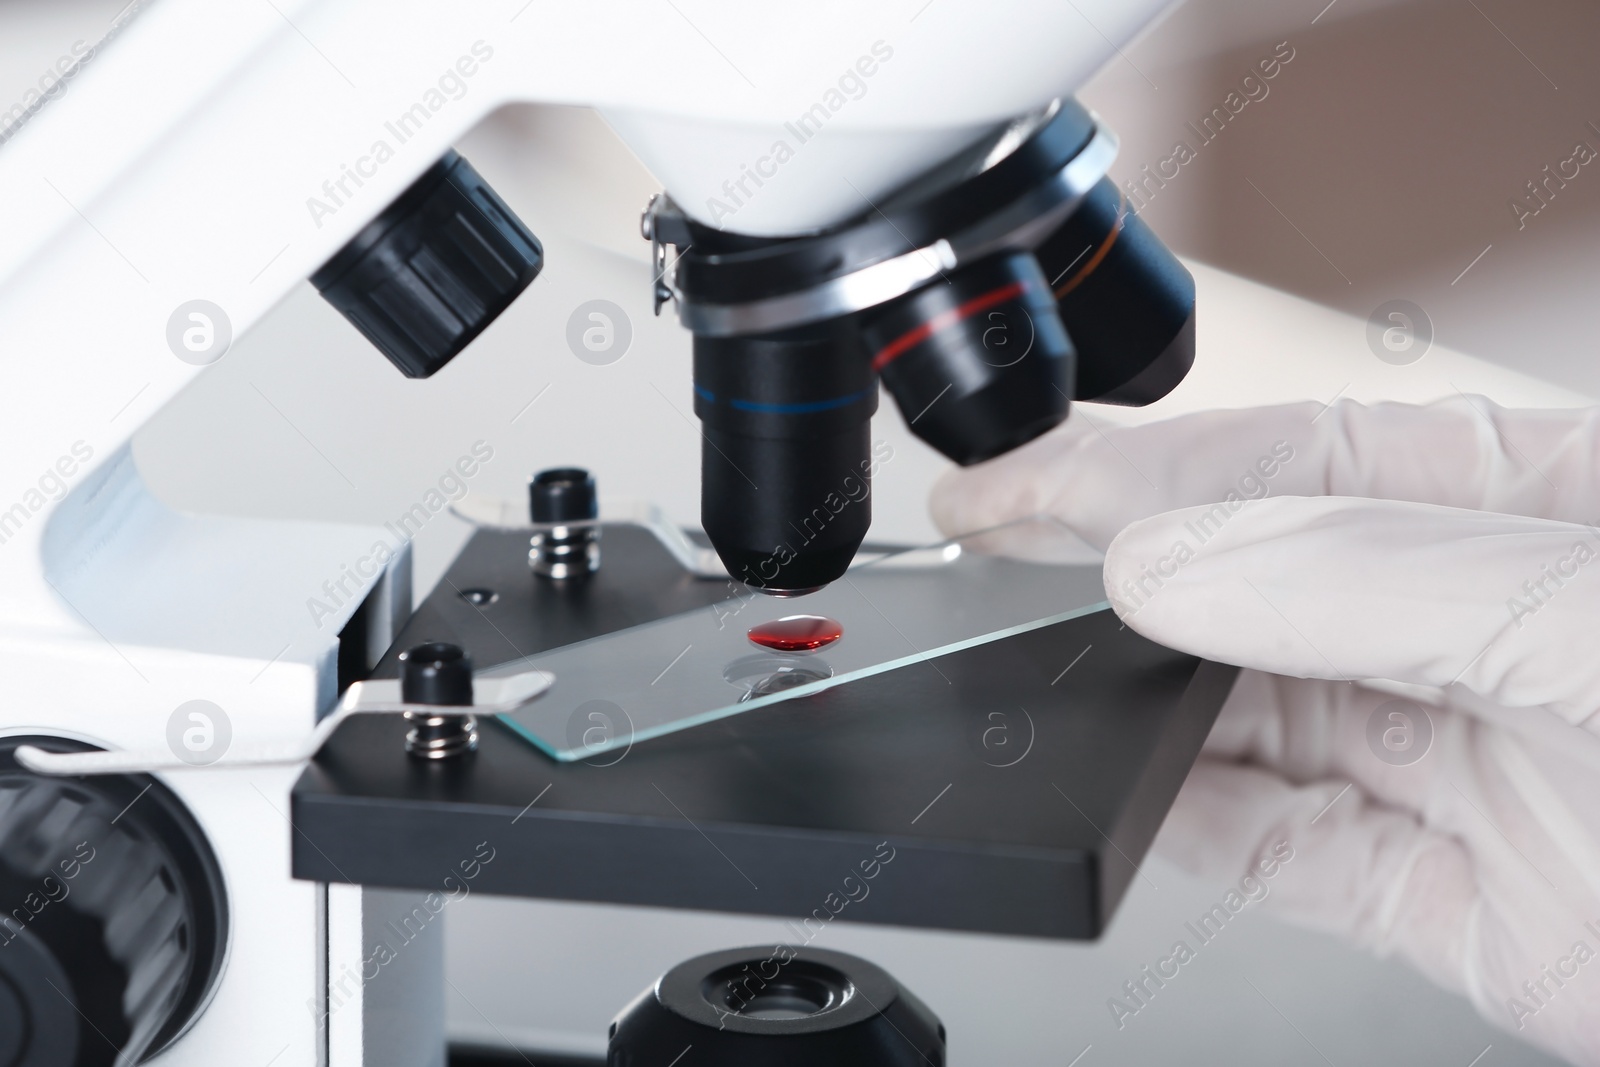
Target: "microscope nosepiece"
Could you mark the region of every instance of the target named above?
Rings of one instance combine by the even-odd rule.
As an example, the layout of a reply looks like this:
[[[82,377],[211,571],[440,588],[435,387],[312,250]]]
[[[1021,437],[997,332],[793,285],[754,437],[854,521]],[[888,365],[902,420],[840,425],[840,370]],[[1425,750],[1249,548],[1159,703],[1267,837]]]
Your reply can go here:
[[[912,432],[958,464],[978,464],[1027,443],[1063,421],[1073,400],[1140,405],[1159,399],[1183,379],[1194,359],[1194,279],[1128,207],[1108,175],[1117,141],[1081,104],[1061,98],[1007,123],[831,230],[784,237],[741,235],[698,221],[664,194],[651,200],[642,224],[657,269],[656,302],[675,301],[680,319],[695,335],[696,412],[704,422],[702,523],[731,575],[777,596],[809,591],[842,576],[867,531],[869,478],[879,460],[868,442],[879,374]]]

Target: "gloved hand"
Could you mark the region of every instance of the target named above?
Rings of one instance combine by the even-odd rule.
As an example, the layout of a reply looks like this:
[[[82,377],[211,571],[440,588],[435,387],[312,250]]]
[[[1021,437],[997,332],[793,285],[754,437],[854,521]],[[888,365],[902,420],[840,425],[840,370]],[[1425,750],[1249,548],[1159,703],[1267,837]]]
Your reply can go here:
[[[1054,514],[1106,552],[1105,585],[1113,607],[1131,628],[1167,646],[1245,667],[1155,847],[1192,871],[1233,881],[1280,838],[1294,846],[1262,907],[1384,953],[1398,953],[1441,985],[1465,995],[1488,1019],[1577,1064],[1600,1063],[1600,527],[1600,411],[1508,411],[1466,396],[1426,406],[1310,403],[1190,415],[1144,426],[1115,428],[1079,413],[1053,434],[994,462],[946,475],[934,492],[933,515],[946,531],[972,530],[1031,514]]]

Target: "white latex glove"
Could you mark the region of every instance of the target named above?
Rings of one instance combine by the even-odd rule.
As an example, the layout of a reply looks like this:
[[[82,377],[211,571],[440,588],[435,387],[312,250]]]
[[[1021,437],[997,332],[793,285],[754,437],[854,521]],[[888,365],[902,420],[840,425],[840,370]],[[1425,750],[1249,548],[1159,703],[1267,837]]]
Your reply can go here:
[[[1106,553],[1105,584],[1114,608],[1131,628],[1167,646],[1245,667],[1156,845],[1194,872],[1235,880],[1279,839],[1296,850],[1275,876],[1263,908],[1406,959],[1441,985],[1467,996],[1486,1018],[1577,1064],[1600,1064],[1600,528],[1600,463],[1600,417],[1595,410],[1512,411],[1464,397],[1427,406],[1306,403],[1251,410],[1206,412],[1139,427],[1112,428],[1091,411],[1030,446],[982,466],[950,473],[934,490],[933,515],[945,530],[971,530],[1033,513],[1055,514]],[[1417,743],[1431,723],[1431,747]]]

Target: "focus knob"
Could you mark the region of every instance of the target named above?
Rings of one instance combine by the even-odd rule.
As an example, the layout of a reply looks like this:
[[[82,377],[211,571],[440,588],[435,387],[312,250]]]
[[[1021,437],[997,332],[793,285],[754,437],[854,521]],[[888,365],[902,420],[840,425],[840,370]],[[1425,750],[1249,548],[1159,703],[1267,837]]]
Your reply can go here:
[[[220,870],[203,833],[176,796],[152,777],[131,775],[73,779],[36,776],[17,765],[12,754],[21,743],[59,752],[82,751],[89,747],[57,738],[13,737],[0,741],[0,1067],[96,1067],[147,1060],[180,1035],[202,1008],[219,975],[227,941],[227,906]]]
[[[450,151],[310,278],[322,295],[409,378],[428,378],[476,338],[537,277],[542,265],[542,244],[465,159]]]

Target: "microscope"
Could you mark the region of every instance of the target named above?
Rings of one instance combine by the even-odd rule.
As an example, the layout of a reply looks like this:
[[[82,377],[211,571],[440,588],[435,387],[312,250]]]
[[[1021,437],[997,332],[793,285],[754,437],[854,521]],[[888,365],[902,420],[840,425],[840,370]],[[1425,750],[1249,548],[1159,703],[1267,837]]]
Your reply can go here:
[[[1149,645],[1101,611],[1064,623],[1108,649],[1105,673],[1073,690],[1077,712],[1040,720],[1040,745],[1096,781],[1097,806],[1027,819],[1003,841],[982,813],[1017,799],[987,785],[968,824],[883,830],[882,797],[851,776],[862,752],[933,767],[979,694],[1030,684],[1053,627],[948,656],[948,692],[883,688],[884,675],[828,690],[826,731],[753,714],[647,742],[609,774],[549,759],[482,718],[538,698],[543,682],[485,674],[502,640],[538,653],[716,602],[730,581],[771,597],[807,597],[844,577],[868,538],[874,458],[868,431],[882,384],[917,436],[960,465],[1000,456],[1060,424],[1073,400],[1143,405],[1173,389],[1194,362],[1194,282],[1108,178],[1117,140],[1071,93],[1166,7],[1166,1],[744,5],[506,0],[467,5],[318,0],[248,7],[164,0],[130,5],[107,36],[8,127],[0,154],[0,348],[7,365],[0,515],[0,656],[11,697],[0,725],[0,1066],[250,1063],[300,1067],[443,1062],[440,950],[416,946],[375,956],[382,900],[406,890],[418,901],[391,930],[420,929],[454,891],[805,916],[836,872],[894,871],[848,919],[1048,937],[1096,937],[1132,876],[1113,856],[1142,856],[1233,679],[1228,670]],[[584,472],[558,469],[535,479],[529,533],[480,530],[437,591],[413,610],[408,543],[372,526],[180,515],[152,496],[131,457],[132,433],[306,278],[406,377],[425,379],[456,358],[548,269],[539,239],[451,144],[497,108],[523,102],[593,106],[665,186],[643,212],[658,313],[669,305],[693,336],[693,407],[702,437],[702,527],[723,581],[703,582],[639,525],[606,525]],[[718,1063],[943,1063],[945,1028],[914,994],[869,962],[807,946],[714,952],[670,971],[613,1025],[611,1065],[667,1062],[680,1042]],[[758,899],[688,854],[695,837],[646,786],[676,783],[703,839],[735,852],[768,891]],[[826,788],[816,809],[751,793],[777,766]],[[302,607],[333,579],[326,616]],[[527,803],[542,783],[561,784],[542,808]]]

